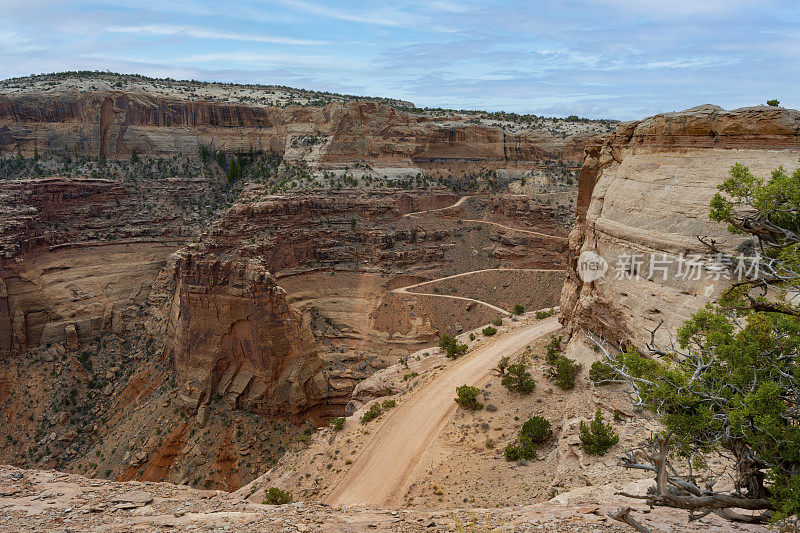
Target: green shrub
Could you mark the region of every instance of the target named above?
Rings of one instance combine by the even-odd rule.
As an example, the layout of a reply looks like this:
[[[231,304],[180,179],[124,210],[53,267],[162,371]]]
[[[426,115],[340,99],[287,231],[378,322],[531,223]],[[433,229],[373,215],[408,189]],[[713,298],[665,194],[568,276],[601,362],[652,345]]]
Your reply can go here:
[[[521,447],[513,443],[509,443],[504,450],[504,456],[507,461],[511,462],[516,461],[522,458],[522,452]]]
[[[555,368],[555,380],[557,385],[563,390],[570,390],[574,388],[575,384],[575,379],[577,375],[582,367],[582,365],[575,362],[575,361],[564,356],[559,356],[556,361]]]
[[[524,423],[520,432],[520,439],[524,439],[536,444],[541,444],[548,440],[552,437],[552,431],[549,421],[539,416],[534,416]]]
[[[603,422],[602,414],[600,408],[598,408],[592,421],[588,426],[583,420],[580,424],[580,440],[584,451],[589,454],[594,455],[604,455],[609,448],[619,442],[619,435],[614,431],[612,426]]]
[[[557,336],[551,335],[551,339],[546,348],[546,355],[545,359],[548,364],[553,365],[556,363],[561,351],[561,343],[563,339],[563,336]]]
[[[343,417],[334,417],[336,418],[332,418],[329,422],[330,427],[335,431],[340,431],[344,428],[345,418]]]
[[[496,367],[495,370],[498,376],[503,377],[509,365],[510,357],[505,356],[501,358]]]
[[[481,392],[479,388],[471,386],[465,384],[456,388],[457,396],[454,400],[461,406],[471,410],[479,410],[483,408],[483,404],[477,401],[477,397]]]
[[[553,316],[555,314],[555,310],[551,309],[547,310],[537,310],[535,313],[535,317],[540,320]]]
[[[491,336],[496,334],[497,333],[497,329],[495,327],[491,326],[486,326],[488,327],[483,328],[482,333],[485,336]]]
[[[293,500],[292,494],[288,491],[284,491],[276,487],[271,487],[265,490],[265,498],[262,503],[266,505],[282,505],[291,503]]]
[[[600,361],[596,361],[591,366],[589,373],[589,377],[597,386],[606,385],[618,381],[620,376],[617,373],[610,365]]]
[[[365,424],[373,420],[381,415],[383,411],[379,402],[375,402],[377,403],[372,404],[368,411],[365,412],[361,419],[361,424]]]
[[[474,333],[471,332],[469,335],[469,339],[470,341],[474,341],[476,337]]]
[[[396,406],[396,401],[393,399],[388,399],[383,401],[381,407],[385,410],[391,409],[392,408]]]
[[[779,106],[780,102],[776,99],[770,99],[772,100],[767,100],[767,105],[771,106],[775,106],[775,107]]]
[[[520,363],[516,363],[508,366],[506,373],[500,383],[510,391],[517,392],[523,394],[529,394],[534,390],[536,385],[534,380],[524,364]]]
[[[521,315],[525,313],[525,309],[524,305],[516,304],[513,310],[513,314],[517,315]]]
[[[439,346],[445,353],[446,357],[453,359],[455,359],[464,354],[468,348],[466,344],[460,344],[454,335],[445,334],[440,337]]]
[[[535,416],[524,423],[518,435],[518,440],[514,443],[509,443],[504,450],[504,455],[507,461],[527,460],[534,459],[537,454],[537,446],[549,440],[552,436],[552,432],[549,421],[539,416]]]
[[[503,323],[502,318],[498,317],[491,319],[491,324],[495,326],[501,326]]]

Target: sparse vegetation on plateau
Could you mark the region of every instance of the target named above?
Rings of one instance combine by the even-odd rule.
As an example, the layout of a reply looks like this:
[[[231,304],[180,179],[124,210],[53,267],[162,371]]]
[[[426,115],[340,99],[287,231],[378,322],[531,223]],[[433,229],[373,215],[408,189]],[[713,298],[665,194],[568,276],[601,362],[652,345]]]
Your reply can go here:
[[[367,423],[377,418],[386,411],[396,406],[396,401],[392,399],[387,399],[380,402],[377,401],[371,405],[369,409],[362,415],[361,422],[362,425]]]

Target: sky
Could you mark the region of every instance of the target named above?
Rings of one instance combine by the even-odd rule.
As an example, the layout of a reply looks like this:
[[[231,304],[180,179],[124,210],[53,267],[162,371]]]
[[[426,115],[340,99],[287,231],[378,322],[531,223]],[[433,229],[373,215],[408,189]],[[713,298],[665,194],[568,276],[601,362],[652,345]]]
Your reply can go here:
[[[372,1],[254,0],[234,1],[166,0],[108,1],[72,0],[0,0],[0,78],[69,70],[103,70],[182,79],[287,85],[293,87],[409,100],[419,106],[510,111],[551,116],[571,115],[626,120],[712,103],[728,109],[759,104],[776,97],[786,107],[800,107],[800,5],[796,1],[687,0],[501,1],[419,0]]]

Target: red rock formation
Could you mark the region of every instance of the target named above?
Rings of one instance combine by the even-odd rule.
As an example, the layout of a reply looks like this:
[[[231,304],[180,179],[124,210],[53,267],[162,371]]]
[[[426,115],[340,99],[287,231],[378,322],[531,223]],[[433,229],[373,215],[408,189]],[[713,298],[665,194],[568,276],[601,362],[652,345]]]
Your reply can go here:
[[[172,294],[169,302],[165,342],[165,356],[174,363],[185,406],[195,409],[217,397],[237,408],[242,408],[255,413],[296,414],[312,406],[324,396],[326,385],[313,336],[301,313],[287,305],[284,292],[259,260],[221,260],[212,254],[183,251],[172,256],[161,281]]]
[[[34,150],[73,148],[97,156],[128,157],[133,149],[144,154],[163,155],[197,153],[201,144],[222,147],[229,151],[252,148],[283,153],[291,159],[308,156],[305,152],[293,153],[292,141],[301,136],[319,136],[321,153],[313,157],[322,164],[341,166],[360,161],[377,166],[416,166],[434,171],[472,172],[480,168],[532,168],[543,158],[561,159],[573,166],[579,162],[582,148],[591,134],[574,134],[565,138],[545,131],[506,133],[503,129],[457,121],[443,124],[434,117],[408,114],[378,102],[335,102],[322,107],[294,107],[282,108],[207,101],[191,101],[139,93],[112,91],[74,91],[53,95],[36,93],[0,95],[0,153]]]
[[[51,177],[39,179],[5,181],[0,184],[0,354],[44,343],[60,343],[66,340],[65,327],[70,326],[83,341],[114,326],[125,327],[121,315],[128,305],[145,302],[150,285],[169,255],[185,243],[192,233],[193,217],[175,208],[175,199],[195,198],[212,187],[207,180],[182,181],[178,179],[143,181],[137,184],[105,179]]]

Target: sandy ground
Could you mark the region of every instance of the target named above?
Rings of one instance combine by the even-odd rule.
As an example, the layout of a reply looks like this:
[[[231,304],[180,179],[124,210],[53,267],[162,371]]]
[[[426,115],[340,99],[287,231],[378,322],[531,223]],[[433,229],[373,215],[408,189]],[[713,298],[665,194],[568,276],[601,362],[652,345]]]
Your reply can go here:
[[[353,466],[325,498],[326,502],[337,505],[365,504],[378,505],[390,505],[399,502],[405,485],[411,477],[418,460],[432,440],[458,407],[453,400],[455,388],[463,384],[479,384],[487,378],[491,370],[504,355],[522,350],[526,345],[558,329],[558,323],[556,317],[509,332],[493,343],[483,346],[448,369],[434,382],[418,390],[392,411],[385,422],[372,437],[361,453],[354,459]]]

